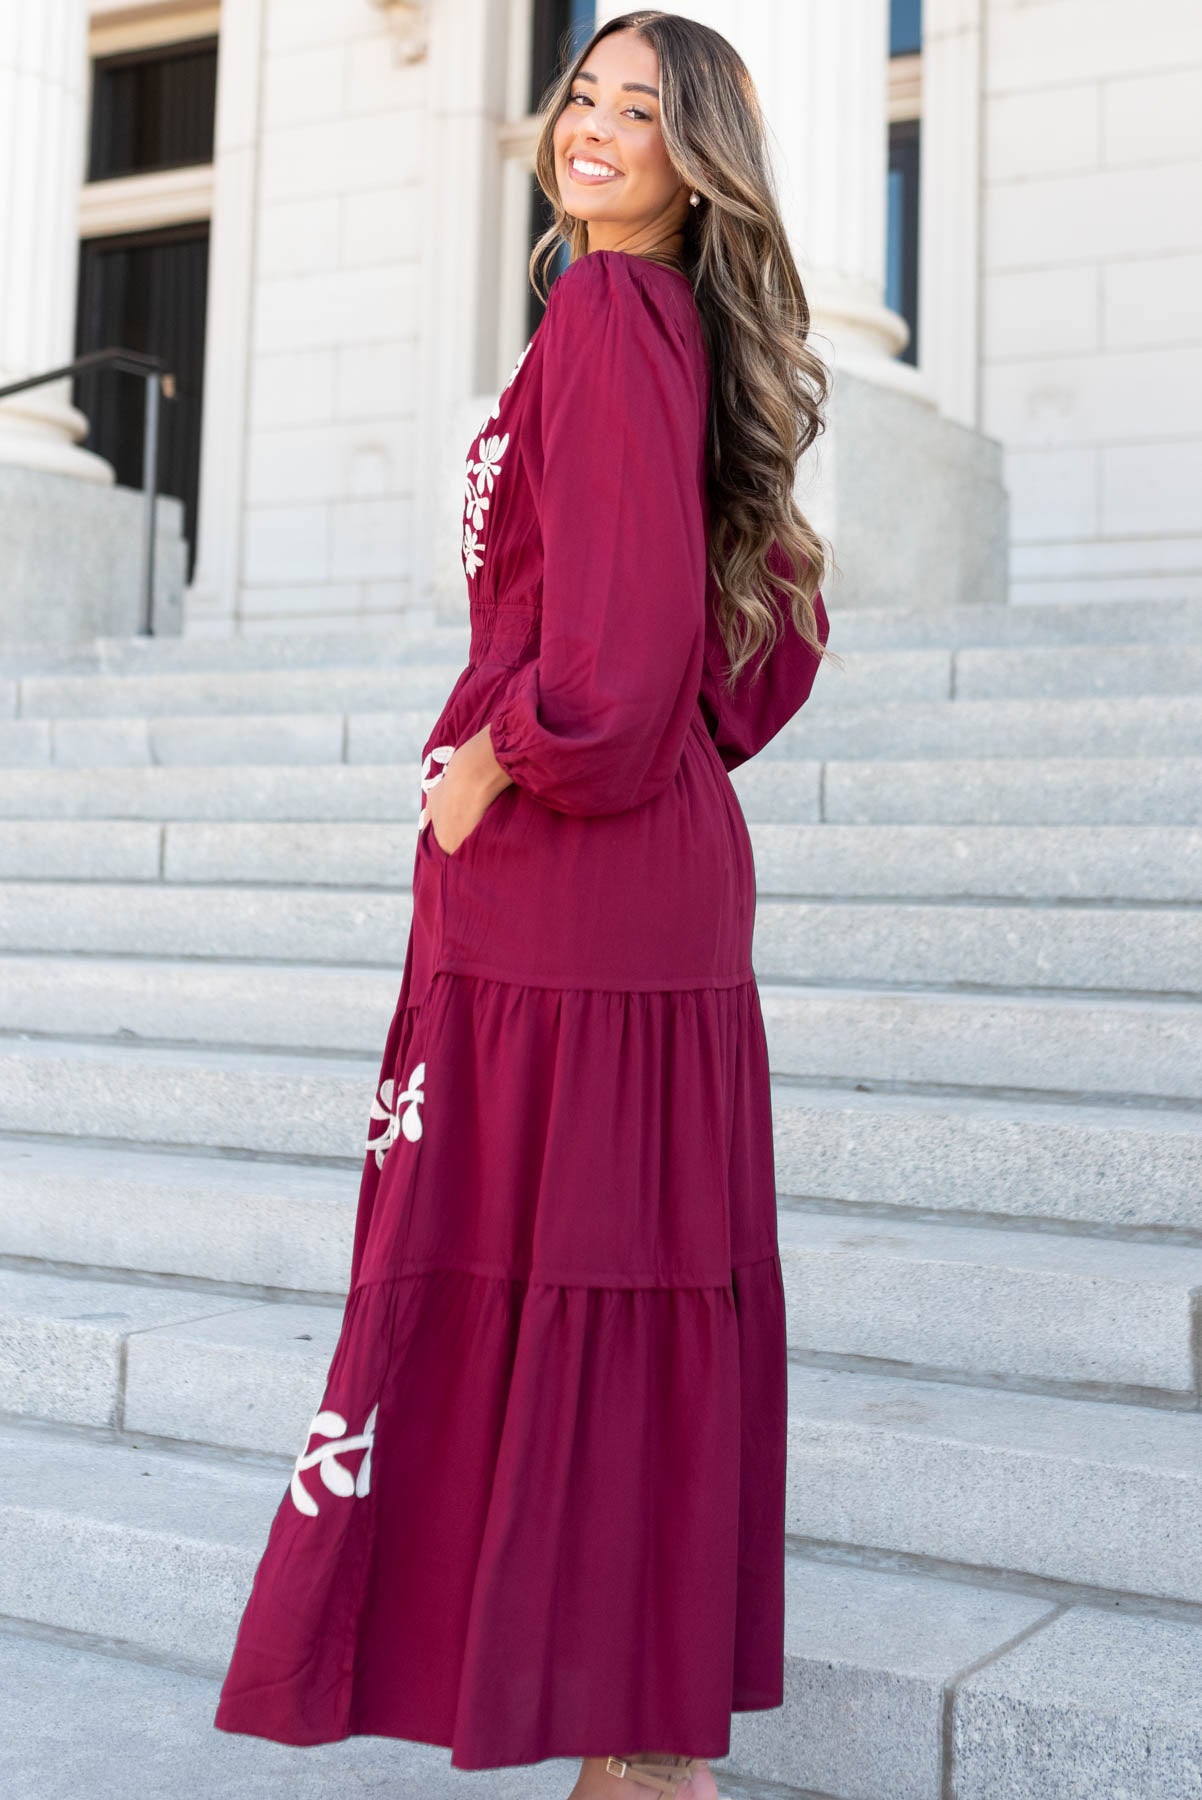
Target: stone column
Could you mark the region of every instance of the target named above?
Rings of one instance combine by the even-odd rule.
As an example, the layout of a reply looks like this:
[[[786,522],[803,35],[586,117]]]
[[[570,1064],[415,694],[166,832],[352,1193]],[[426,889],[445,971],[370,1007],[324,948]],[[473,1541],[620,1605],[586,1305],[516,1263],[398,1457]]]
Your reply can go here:
[[[87,103],[87,0],[0,0],[0,117],[5,141],[0,163],[0,385],[72,361],[76,302],[79,192],[84,172],[83,143]],[[65,381],[0,401],[0,461],[101,483],[114,481],[111,465],[76,446],[87,431],[87,419],[70,404],[70,384]]]
[[[693,0],[688,15],[724,34],[746,62],[761,101],[784,220],[811,305],[815,338],[831,344],[837,366],[913,392],[918,384],[913,367],[893,360],[909,336],[905,321],[883,304],[886,238],[888,0],[759,0],[751,8],[732,0]],[[623,0],[599,0],[598,22],[628,10]]]
[[[981,69],[983,31],[982,0],[924,0],[922,67],[922,146],[919,208],[922,221],[919,279],[919,311],[923,369],[944,414],[975,428],[980,419],[981,313],[981,146],[984,127]]]

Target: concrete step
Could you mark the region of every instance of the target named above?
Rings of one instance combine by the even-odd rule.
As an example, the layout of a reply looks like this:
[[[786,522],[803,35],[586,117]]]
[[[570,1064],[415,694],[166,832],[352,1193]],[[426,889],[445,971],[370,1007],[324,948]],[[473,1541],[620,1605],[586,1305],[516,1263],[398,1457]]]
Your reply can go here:
[[[805,1082],[833,1080],[1026,1092],[1202,1100],[1202,1010],[1190,1001],[764,985],[761,998],[774,1074]],[[0,1014],[8,1030],[45,1036],[143,1039],[174,1043],[311,1049],[333,1054],[379,1055],[395,1008],[404,946],[396,943],[396,968],[279,963],[250,966],[226,961],[0,955]]]
[[[922,704],[880,700],[874,705],[819,706],[816,695],[743,772],[744,776],[776,759],[818,757],[831,760],[1016,757],[1166,757],[1198,754],[1202,749],[1198,700],[1194,695],[1093,698],[1022,699],[1008,697],[946,700]]]
[[[1167,758],[1000,759],[796,762],[768,757],[735,775],[734,786],[749,818],[780,823],[818,823],[1069,824],[1202,825],[1202,757]],[[0,793],[0,816],[10,819],[387,820],[417,820],[421,767],[416,757],[408,769],[394,764],[332,765],[309,768],[258,765],[229,770],[194,767],[96,769],[22,768],[8,771]]]
[[[336,964],[403,959],[412,912],[412,893],[346,889],[323,890],[150,884],[18,882],[0,884],[0,949],[90,952],[161,957],[315,961]],[[1171,915],[1152,912],[1155,921]]]
[[[1159,1599],[1202,1603],[1202,1538],[1196,1529],[1202,1500],[1202,1426],[1197,1413],[808,1368],[794,1364],[789,1371],[789,1462],[786,1527],[804,1541],[930,1558],[983,1571],[1010,1572]]]
[[[834,823],[1055,824],[1202,824],[1202,758],[1181,757],[1172,759],[995,759],[930,761],[826,762],[824,770],[821,818]],[[807,823],[805,814],[795,809],[791,816]]]
[[[798,1792],[905,1800],[938,1800],[950,1791],[965,1800],[1043,1800],[1085,1792],[1099,1800],[1163,1800],[1190,1792],[1202,1726],[1196,1670],[1202,1646],[1196,1624],[1080,1605],[1064,1612],[1044,1601],[958,1581],[790,1557],[786,1561],[786,1707],[732,1715],[729,1757],[711,1760],[722,1793],[744,1800]],[[494,1800],[561,1800],[579,1771],[575,1758],[476,1772],[451,1769],[445,1747],[371,1737],[302,1749],[213,1730],[220,1680],[118,1654],[95,1654],[75,1640],[54,1641],[15,1626],[0,1636],[0,1780],[12,1800],[126,1800],[130,1791],[201,1800],[321,1800],[344,1787],[429,1800],[478,1795]]]
[[[1179,826],[1086,826],[789,825],[753,820],[751,830],[759,895],[843,899],[855,898],[1152,901],[1178,903],[1202,900],[1202,829]],[[217,883],[411,889],[413,836],[398,807],[398,830],[382,832],[371,822],[260,821],[22,820],[0,821],[0,879]]]
[[[760,978],[895,986],[911,984],[1195,994],[1202,992],[1202,915],[1190,908],[932,904],[909,902],[807,902],[761,897],[756,914],[753,958]],[[267,887],[26,881],[0,884],[0,949],[171,957],[359,963],[402,954],[412,914],[412,894],[341,888],[317,891]]]
[[[295,1747],[214,1729],[220,1679],[143,1661],[125,1651],[96,1653],[85,1640],[32,1635],[29,1627],[11,1626],[0,1635],[0,1787],[8,1800],[127,1800],[131,1790],[157,1800],[324,1800],[347,1789],[405,1800],[562,1800],[579,1774],[579,1759],[553,1759],[534,1765],[470,1772],[451,1768],[446,1747],[380,1737],[359,1737],[317,1746]]]
[[[1127,1234],[1164,1231],[1202,1241],[1202,1115],[1150,1106],[1069,1104],[977,1096],[934,1096],[816,1087],[777,1080],[773,1090],[777,1186],[781,1196],[857,1208],[866,1216],[892,1217],[900,1210],[920,1217],[1037,1222]]]
[[[231,714],[385,712],[398,706],[439,709],[466,665],[459,659],[381,665],[364,658],[359,666],[272,667],[269,672],[252,667],[146,673],[31,673],[8,680],[11,701],[2,716],[23,719],[111,719],[131,722],[149,717]],[[1166,657],[1163,644],[1079,645],[1067,656],[1063,647],[887,648],[835,644],[845,663],[824,669],[810,705],[821,710],[846,704],[951,699],[997,699],[1197,695],[1202,689],[1202,643],[1180,644]]]
[[[1202,710],[1195,695],[1057,698],[1055,706],[1043,698],[936,699],[910,702],[887,699],[863,706],[819,688],[805,710],[768,745],[756,771],[786,758],[880,759],[1085,756],[1159,757],[1202,754]],[[327,711],[85,718],[29,718],[0,722],[0,767],[111,767],[408,763],[419,756],[443,695],[434,695],[422,711],[419,691],[406,689],[404,711],[360,712]]]
[[[1202,1290],[1202,1249],[1119,1244],[1022,1232],[847,1219],[786,1209],[779,1227],[791,1351],[802,1360],[852,1358],[902,1372],[1088,1389],[1099,1398],[1198,1407],[1200,1396],[1194,1351]],[[268,1299],[133,1277],[125,1280],[37,1267],[0,1267],[0,1371],[5,1413],[69,1424],[113,1428],[189,1443],[290,1455],[315,1407],[342,1323],[341,1298]],[[353,1220],[344,1204],[342,1226],[349,1241]]]
[[[1070,1098],[1138,1096],[1190,1101],[1202,1099],[1202,1009],[1189,1001],[858,990],[764,985],[761,994],[773,1072],[799,1081],[850,1080],[886,1084],[1062,1094]]]
[[[381,1051],[397,1000],[404,944],[396,946],[396,968],[307,964],[257,964],[249,967],[230,962],[84,957],[0,956],[0,1015],[8,1031],[51,1037],[71,1036],[273,1048],[371,1056]]]
[[[1167,657],[1162,644],[1079,645],[1067,656],[1061,647],[962,647],[954,654],[954,695],[965,700],[1024,695],[1033,699],[1062,699],[1070,696],[1173,695],[1202,693],[1202,643],[1177,645]]]
[[[233,1636],[272,1518],[288,1488],[288,1471],[281,1461],[220,1458],[62,1431],[30,1420],[0,1425],[0,1613],[17,1620],[93,1634],[129,1647],[217,1672],[232,1648]]]
[[[1147,1244],[957,1225],[887,1215],[887,1197],[869,1217],[855,1200],[865,1184],[838,1167],[832,1180],[822,1178],[835,1157],[822,1110],[777,1107],[778,1159],[783,1190],[820,1171],[817,1190],[828,1202],[850,1188],[849,1210],[825,1214],[783,1201],[778,1226],[791,1301],[790,1340],[799,1351],[905,1362],[993,1377],[1009,1372],[1031,1382],[1124,1385],[1180,1396],[1196,1388],[1190,1333],[1202,1283],[1196,1246]],[[0,1140],[0,1255],[111,1270],[231,1284],[271,1294],[345,1295],[359,1179],[357,1170],[150,1152],[132,1146]],[[1145,1155],[1114,1129],[1093,1152],[1105,1156],[1107,1145],[1148,1175],[1142,1222],[1202,1226],[1202,1199],[1180,1162],[1202,1163],[1202,1134],[1166,1143],[1151,1137]],[[1080,1184],[1098,1226],[1121,1227],[1129,1222],[1120,1203],[1088,1185],[1091,1161]],[[948,1181],[942,1204],[951,1218],[984,1196]],[[1157,1170],[1176,1149],[1178,1190],[1157,1206]],[[1040,1187],[1021,1188],[1029,1210],[1015,1218],[1039,1222]],[[1054,1124],[1045,1130],[1044,1188],[1058,1145]],[[362,1135],[353,1091],[347,1102],[349,1146]],[[815,1152],[796,1173],[799,1139],[811,1127]],[[1071,1223],[1072,1184],[1056,1192],[1062,1223]],[[994,1138],[996,1182],[1006,1179],[1005,1145]],[[931,1131],[917,1176],[924,1177],[940,1140]],[[899,1210],[912,1197],[899,1183]]]
[[[757,906],[753,954],[756,971],[762,979],[892,986],[937,985],[1007,989],[1129,991],[1183,995],[1202,995],[1202,915],[1192,908],[1004,904],[926,904],[919,902],[802,902],[761,896]]]
[[[365,663],[361,667],[245,669],[145,674],[32,674],[18,678],[11,718],[56,720],[107,719],[133,724],[148,717],[196,720],[203,715],[346,713],[383,713],[403,707],[428,711],[432,721],[464,670],[465,663],[413,663],[398,668]],[[829,669],[822,704],[870,703],[874,695],[896,700],[936,700],[949,698],[953,691],[951,653],[940,649],[853,652],[842,669]],[[1158,665],[1180,670],[1180,686],[1162,688],[1166,692],[1186,692],[1193,673],[1193,650],[1183,646],[1173,658],[1158,657]],[[1054,659],[1065,669],[1067,660],[1057,651]]]
[[[357,625],[353,630],[290,631],[238,637],[104,637],[62,648],[7,646],[0,654],[0,676],[61,672],[139,673],[198,670],[407,666],[412,662],[466,659],[471,636],[465,616],[439,623],[395,621],[377,627]],[[838,635],[833,649],[937,648],[979,646],[1077,646],[1099,644],[1202,644],[1202,601],[1181,599],[1119,603],[1060,603],[1045,605],[967,604],[951,607],[841,608],[835,614]]]
[[[1188,1793],[1202,1763],[1202,1710],[1198,1677],[1202,1651],[1197,1623],[1144,1615],[1121,1615],[1094,1608],[1074,1608],[968,1675],[957,1685],[951,1717],[951,1753],[957,1800],[1049,1800],[1049,1796],[1091,1795],[1103,1800],[1155,1800]]]
[[[839,825],[790,825],[760,821],[751,824],[758,893],[820,899],[875,898],[1067,901],[1081,900],[1191,902],[1202,899],[1202,829],[1170,825]],[[176,863],[186,868],[231,871],[237,867],[237,846],[222,855],[213,841],[220,827],[172,827],[171,831],[195,830],[188,857],[177,847]],[[266,857],[275,855],[268,828],[260,828]],[[280,847],[278,867],[287,867],[283,859],[287,846]]]
[[[420,762],[416,758],[407,769],[393,765],[332,765],[299,770],[286,766],[247,766],[234,769],[194,767],[91,769],[19,769],[8,771],[0,790],[0,817],[24,820],[169,820],[384,821],[411,842],[415,836],[421,790]]]
[[[1034,1221],[1126,1233],[1170,1233],[1202,1241],[1202,1115],[1150,1105],[1086,1105],[984,1096],[936,1096],[805,1085],[777,1080],[773,1093],[777,1182],[782,1196],[834,1203],[892,1217],[898,1209],[921,1216]],[[0,1130],[121,1146],[211,1148],[271,1157],[341,1159],[361,1167],[379,1058],[350,1058],[11,1039],[0,1042]],[[32,1235],[55,1202],[35,1167],[19,1185]],[[34,1238],[17,1238],[18,1254],[37,1253]],[[75,1186],[70,1209],[86,1204],[86,1191]],[[77,1241],[94,1245],[97,1235],[84,1232]],[[89,1250],[79,1260],[108,1260]]]
[[[162,872],[163,828],[158,823],[117,821],[0,820],[0,874],[5,878],[39,878],[89,880],[96,878],[126,881],[156,881]]]
[[[346,1159],[360,1166],[365,1151],[369,1117],[379,1070],[379,1058],[344,1058],[191,1048],[185,1051],[127,1044],[70,1044],[0,1038],[0,1129],[163,1148],[174,1146],[213,1148],[297,1158]]]
[[[358,1168],[143,1149],[134,1144],[0,1138],[0,1256],[78,1265],[110,1280],[129,1270],[198,1282],[234,1284],[253,1291],[345,1296],[349,1284],[351,1244],[359,1184]],[[362,1125],[357,1074],[343,1072],[335,1078],[346,1098],[346,1148],[351,1152],[367,1130]]]
[[[74,675],[30,675],[19,680],[16,717],[28,720],[109,720],[133,727],[148,718],[175,719],[195,732],[197,720],[208,715],[308,715],[380,712],[398,708],[429,712],[431,723],[462,672],[462,662],[383,667],[241,669],[138,675],[89,673]]]
[[[324,1379],[337,1342],[342,1315],[340,1304],[250,1300],[207,1290],[129,1280],[98,1280],[73,1274],[0,1268],[0,1362],[5,1414],[51,1422],[114,1429],[192,1444],[292,1457],[320,1400]]]
[[[132,1789],[190,1800],[287,1800],[323,1797],[339,1784],[436,1799],[474,1792],[509,1800],[565,1794],[574,1776],[575,1760],[471,1773],[449,1769],[445,1748],[374,1737],[300,1749],[213,1730],[212,1717],[258,1538],[267,1537],[270,1499],[257,1472],[227,1464],[218,1490],[224,1511],[237,1511],[241,1484],[250,1521],[225,1542],[211,1524],[185,1547],[179,1517],[214,1482],[200,1459],[122,1446],[65,1444],[31,1432],[19,1447],[22,1474],[54,1498],[64,1549],[25,1582],[22,1597],[37,1613],[0,1635],[0,1767],[12,1800],[122,1800]],[[785,1571],[786,1706],[732,1715],[730,1755],[712,1762],[722,1791],[743,1800],[784,1790],[896,1800],[939,1800],[951,1775],[945,1717],[953,1703],[964,1726],[960,1753],[966,1773],[993,1766],[971,1730],[973,1708],[1017,1702],[1029,1659],[1017,1653],[1042,1641],[1048,1692],[1093,1702],[1107,1750],[1157,1726],[1157,1775],[1185,1769],[1197,1698],[1184,1684],[1199,1641],[1196,1627],[1075,1607],[1066,1614],[1047,1600],[964,1582],[830,1563],[789,1553]],[[146,1660],[193,1612],[206,1626],[206,1656],[166,1651],[185,1670]],[[1080,1651],[1100,1633],[1117,1683],[1142,1652],[1148,1660],[1119,1705]],[[1048,1707],[1037,1741],[1047,1771],[1068,1773],[1066,1728]],[[43,1615],[75,1632],[97,1629],[119,1654],[96,1655],[71,1638],[52,1641]],[[36,1559],[45,1524],[37,1513],[12,1521],[17,1549]],[[130,1567],[120,1566],[111,1543],[125,1512]],[[1137,1800],[1187,1790],[1130,1788]],[[219,1577],[213,1585],[194,1578],[208,1567]],[[103,1753],[115,1728],[121,1738],[112,1755]],[[1013,1790],[1043,1800],[1048,1788]]]
[[[291,631],[252,636],[224,637],[111,636],[95,638],[64,646],[7,645],[0,650],[0,675],[10,679],[39,674],[144,675],[256,670],[388,667],[401,669],[424,662],[461,663],[469,652],[470,630],[466,617],[439,624],[396,621],[380,626],[362,625],[346,631]],[[1187,629],[1185,613],[1175,624],[1167,613],[1163,617],[1164,628]],[[1153,622],[1144,636],[1151,642],[1157,627]],[[1162,620],[1159,610],[1148,613],[1151,621]]]
[[[1112,1241],[1035,1231],[857,1218],[785,1205],[779,1215],[779,1232],[791,1351],[806,1357],[870,1359],[881,1365],[1005,1382],[1087,1385],[1102,1397],[1139,1399],[1155,1394],[1192,1407],[1201,1400],[1195,1345],[1202,1320],[1202,1249]]]

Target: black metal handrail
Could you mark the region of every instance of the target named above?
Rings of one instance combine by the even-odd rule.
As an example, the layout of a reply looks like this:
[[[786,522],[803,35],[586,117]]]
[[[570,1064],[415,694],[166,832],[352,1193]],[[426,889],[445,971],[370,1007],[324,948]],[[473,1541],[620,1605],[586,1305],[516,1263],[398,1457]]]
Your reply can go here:
[[[146,383],[145,396],[143,457],[143,517],[141,582],[142,604],[141,631],[147,635],[152,632],[155,570],[156,515],[160,396],[170,399],[175,398],[175,378],[160,357],[121,348],[107,348],[88,353],[61,367],[25,378],[0,388],[0,402],[17,393],[101,367],[108,367],[140,376]]]

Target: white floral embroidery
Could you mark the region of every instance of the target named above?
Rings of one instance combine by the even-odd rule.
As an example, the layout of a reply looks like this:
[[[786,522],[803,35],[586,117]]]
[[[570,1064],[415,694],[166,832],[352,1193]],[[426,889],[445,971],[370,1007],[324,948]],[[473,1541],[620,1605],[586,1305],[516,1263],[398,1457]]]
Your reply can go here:
[[[380,1136],[372,1136],[370,1124],[365,1150],[374,1151],[377,1168],[382,1168],[385,1156],[400,1134],[409,1142],[416,1142],[422,1135],[422,1123],[418,1108],[424,1101],[425,1061],[416,1064],[408,1079],[408,1084],[397,1093],[395,1081],[391,1078],[383,1082],[371,1107],[370,1118],[372,1122],[387,1122],[387,1129]],[[401,1112],[402,1102],[407,1103]]]
[[[494,488],[496,476],[499,472],[501,461],[509,442],[509,433],[502,436],[481,437],[478,443],[479,459],[469,466],[476,479],[477,496],[483,496],[486,487],[490,494]]]
[[[465,566],[468,575],[473,577],[483,561],[483,542],[469,524],[464,530],[463,551]]]
[[[470,474],[466,483],[466,496],[465,503],[467,515],[471,528],[478,532],[483,528],[485,512],[489,509],[490,501],[487,496],[478,491]]]
[[[423,793],[427,792],[442,779],[446,771],[445,767],[453,755],[455,746],[436,746],[428,753],[423,763],[421,786]],[[419,832],[429,823],[428,806],[423,802],[418,823]],[[444,765],[437,775],[432,775],[431,770],[434,760]]]
[[[491,434],[487,428],[499,415],[504,396],[515,379],[531,347],[532,339],[522,351],[469,453],[468,476],[465,486],[465,507],[462,555],[466,574],[473,580],[483,563],[485,541],[481,535],[490,503],[487,496],[492,493],[504,454],[510,442],[510,434]]]
[[[298,1510],[307,1516],[316,1516],[320,1509],[300,1479],[302,1471],[319,1464],[321,1481],[329,1492],[339,1497],[364,1496],[369,1492],[371,1455],[378,1409],[378,1401],[368,1416],[361,1435],[347,1436],[347,1421],[340,1413],[330,1410],[318,1410],[306,1433],[305,1445],[295,1462],[290,1485],[290,1495]],[[355,1477],[337,1461],[338,1455],[364,1447],[365,1452]],[[329,1440],[310,1451],[307,1447],[310,1438],[316,1433]]]

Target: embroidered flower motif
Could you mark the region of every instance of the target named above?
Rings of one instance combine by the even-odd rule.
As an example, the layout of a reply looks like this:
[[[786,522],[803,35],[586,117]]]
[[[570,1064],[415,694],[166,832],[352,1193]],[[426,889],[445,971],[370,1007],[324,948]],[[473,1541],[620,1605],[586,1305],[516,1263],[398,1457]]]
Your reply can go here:
[[[427,792],[443,778],[446,772],[445,768],[454,752],[455,746],[436,746],[428,753],[423,763],[421,786],[423,793]],[[419,832],[429,823],[428,806],[423,802],[418,823]],[[435,760],[444,765],[437,775],[432,775],[430,771]]]
[[[475,476],[477,494],[482,496],[486,488],[491,494],[503,455],[509,443],[509,433],[501,437],[495,436],[488,437],[482,436],[478,441],[479,460],[469,466]]]
[[[463,554],[465,566],[468,575],[473,577],[483,561],[483,542],[469,524],[465,528],[463,544]]]
[[[347,1436],[347,1421],[340,1413],[330,1410],[318,1410],[306,1433],[305,1445],[295,1461],[290,1484],[290,1496],[299,1511],[307,1516],[316,1516],[320,1509],[300,1478],[304,1470],[318,1465],[322,1482],[329,1492],[339,1497],[364,1496],[369,1492],[371,1455],[378,1409],[378,1401],[366,1419],[361,1435]],[[355,1476],[337,1461],[338,1455],[360,1448],[366,1449]],[[308,1442],[315,1433],[329,1440],[309,1451]]]
[[[499,417],[504,396],[515,379],[532,345],[532,338],[523,349],[469,453],[468,476],[465,486],[465,508],[462,556],[466,574],[473,580],[483,563],[485,543],[480,535],[484,526],[484,516],[490,505],[487,495],[492,493],[504,454],[510,442],[510,434],[489,434],[488,426]]]
[[[416,1064],[409,1077],[408,1084],[397,1093],[395,1080],[391,1078],[383,1082],[371,1107],[370,1119],[373,1123],[387,1121],[386,1129],[380,1136],[372,1136],[370,1125],[365,1150],[374,1151],[377,1168],[382,1168],[386,1154],[400,1134],[409,1142],[416,1142],[422,1135],[422,1123],[418,1108],[424,1101],[425,1060]],[[407,1102],[402,1112],[402,1102]]]
[[[489,509],[490,501],[487,496],[478,491],[470,475],[466,483],[466,497],[465,504],[470,527],[477,531],[483,528],[485,512]]]

